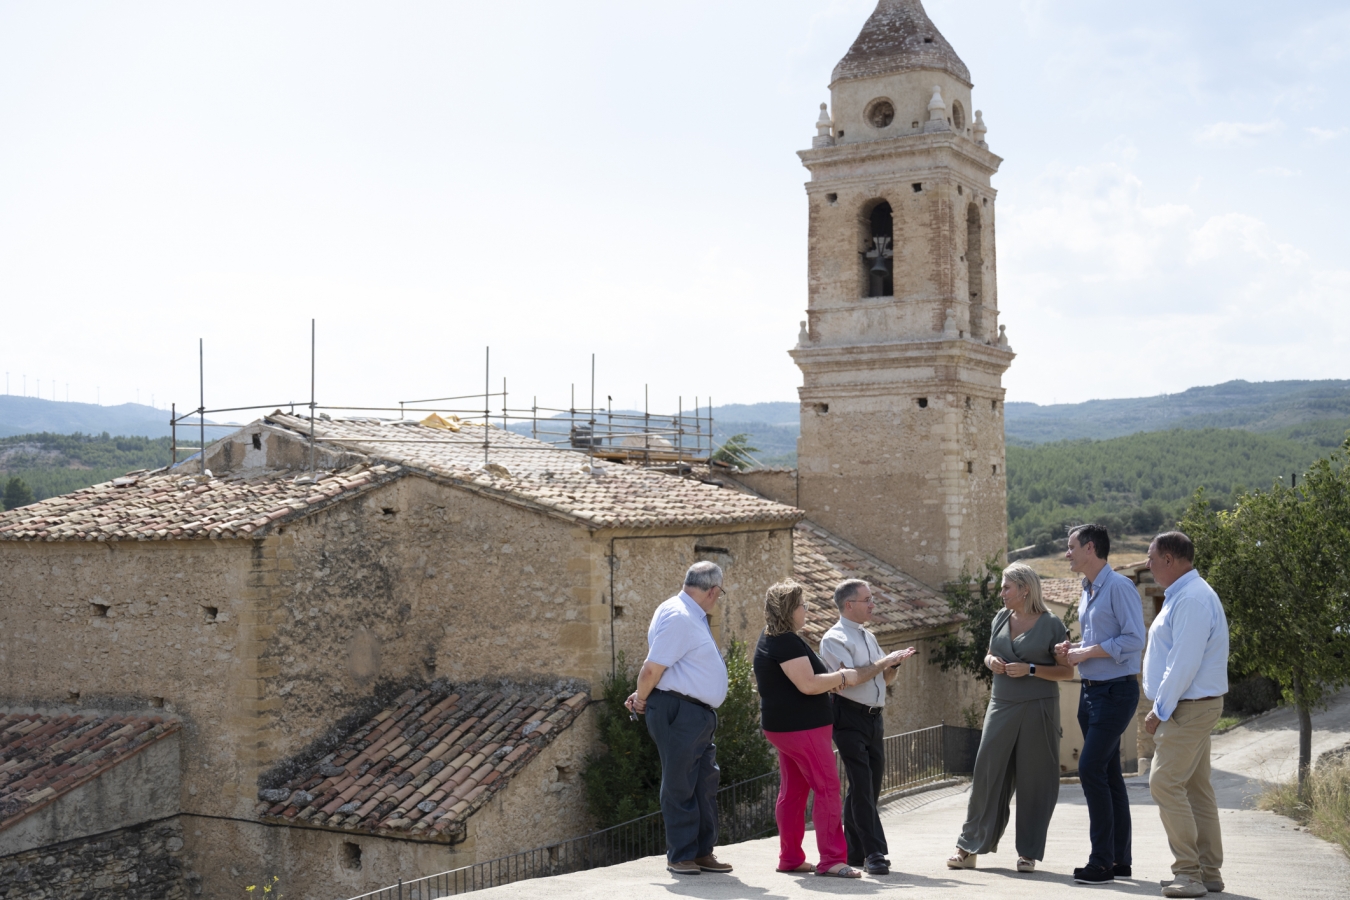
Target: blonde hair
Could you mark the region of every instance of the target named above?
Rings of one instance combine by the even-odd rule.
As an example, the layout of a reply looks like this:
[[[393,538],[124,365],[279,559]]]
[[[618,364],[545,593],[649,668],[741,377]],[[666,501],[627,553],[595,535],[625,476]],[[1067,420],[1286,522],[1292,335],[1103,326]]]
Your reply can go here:
[[[765,611],[766,633],[770,636],[795,632],[792,616],[798,606],[806,606],[803,586],[790,579],[772,585],[766,590]]]
[[[1002,576],[1004,581],[1023,587],[1028,590],[1027,603],[1027,612],[1038,614],[1047,612],[1047,608],[1043,600],[1040,576],[1028,565],[1018,562],[1010,563],[1003,571]]]

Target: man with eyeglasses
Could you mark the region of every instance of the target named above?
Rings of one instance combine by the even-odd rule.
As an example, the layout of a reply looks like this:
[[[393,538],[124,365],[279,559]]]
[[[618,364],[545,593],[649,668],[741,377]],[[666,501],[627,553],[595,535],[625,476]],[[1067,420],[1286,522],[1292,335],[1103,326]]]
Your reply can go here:
[[[660,801],[667,838],[667,870],[679,875],[696,875],[702,872],[729,873],[733,867],[719,861],[713,853],[718,834],[717,792],[720,779],[714,737],[718,721],[716,710],[724,701],[728,690],[728,672],[707,618],[724,593],[722,568],[705,560],[689,567],[680,593],[662,603],[655,612],[648,630],[649,653],[639,672],[636,689],[624,703],[633,714],[645,714],[647,728],[658,748],[662,770]]]
[[[874,875],[889,874],[888,849],[877,806],[885,770],[883,717],[887,686],[896,679],[901,661],[916,653],[913,647],[883,655],[874,636],[864,626],[873,619],[875,602],[869,585],[863,580],[851,579],[841,582],[834,591],[834,601],[840,612],[840,620],[822,637],[819,654],[823,662],[834,669],[847,668],[857,669],[858,684],[841,688],[834,701],[834,742],[844,763],[849,784],[843,810],[848,864]]]

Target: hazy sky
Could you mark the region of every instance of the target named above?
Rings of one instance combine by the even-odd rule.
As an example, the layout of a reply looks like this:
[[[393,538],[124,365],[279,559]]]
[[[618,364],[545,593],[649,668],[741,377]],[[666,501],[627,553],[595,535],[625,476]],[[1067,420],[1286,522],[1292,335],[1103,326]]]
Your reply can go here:
[[[41,396],[85,400],[196,403],[197,337],[205,337],[209,406],[301,400],[309,394],[309,318],[318,318],[320,402],[371,405],[482,389],[484,345],[492,345],[494,391],[506,375],[513,403],[566,404],[570,383],[589,393],[590,353],[598,353],[598,393],[631,407],[649,383],[654,408],[712,394],[717,403],[794,399],[800,376],[787,355],[805,307],[806,174],[795,153],[808,146],[831,72],[872,10],[872,0],[730,2],[64,3],[0,1],[0,358],[13,394],[41,379]],[[1350,348],[1350,265],[1343,208],[1350,197],[1350,10],[1345,2],[1088,2],[1084,0],[928,0],[927,11],[970,67],[992,150],[1001,155],[997,244],[1001,320],[1018,355],[1005,380],[1009,399],[1045,402],[1157,394],[1226,380],[1346,377]]]

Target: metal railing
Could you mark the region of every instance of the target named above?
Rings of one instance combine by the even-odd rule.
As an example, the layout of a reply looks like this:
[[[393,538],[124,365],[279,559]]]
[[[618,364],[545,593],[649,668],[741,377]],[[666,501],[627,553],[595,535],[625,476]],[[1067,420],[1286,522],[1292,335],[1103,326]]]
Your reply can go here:
[[[598,868],[665,853],[665,825],[659,812],[572,839],[405,882],[354,897],[349,900],[432,900],[523,880]],[[883,795],[919,786],[957,774],[968,774],[972,769],[980,731],[954,726],[941,725],[884,738],[886,773],[882,789]],[[719,789],[717,797],[719,812],[719,846],[770,836],[776,833],[775,808],[780,774],[776,771]]]

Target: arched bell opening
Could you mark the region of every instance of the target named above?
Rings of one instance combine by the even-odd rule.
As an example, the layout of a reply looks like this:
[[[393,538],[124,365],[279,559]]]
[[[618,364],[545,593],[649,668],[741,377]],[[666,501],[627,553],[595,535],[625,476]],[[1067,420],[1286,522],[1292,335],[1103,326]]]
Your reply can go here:
[[[894,227],[892,207],[886,200],[878,200],[865,206],[862,218],[863,246],[860,252],[865,297],[885,297],[894,295],[893,276],[893,247]]]

